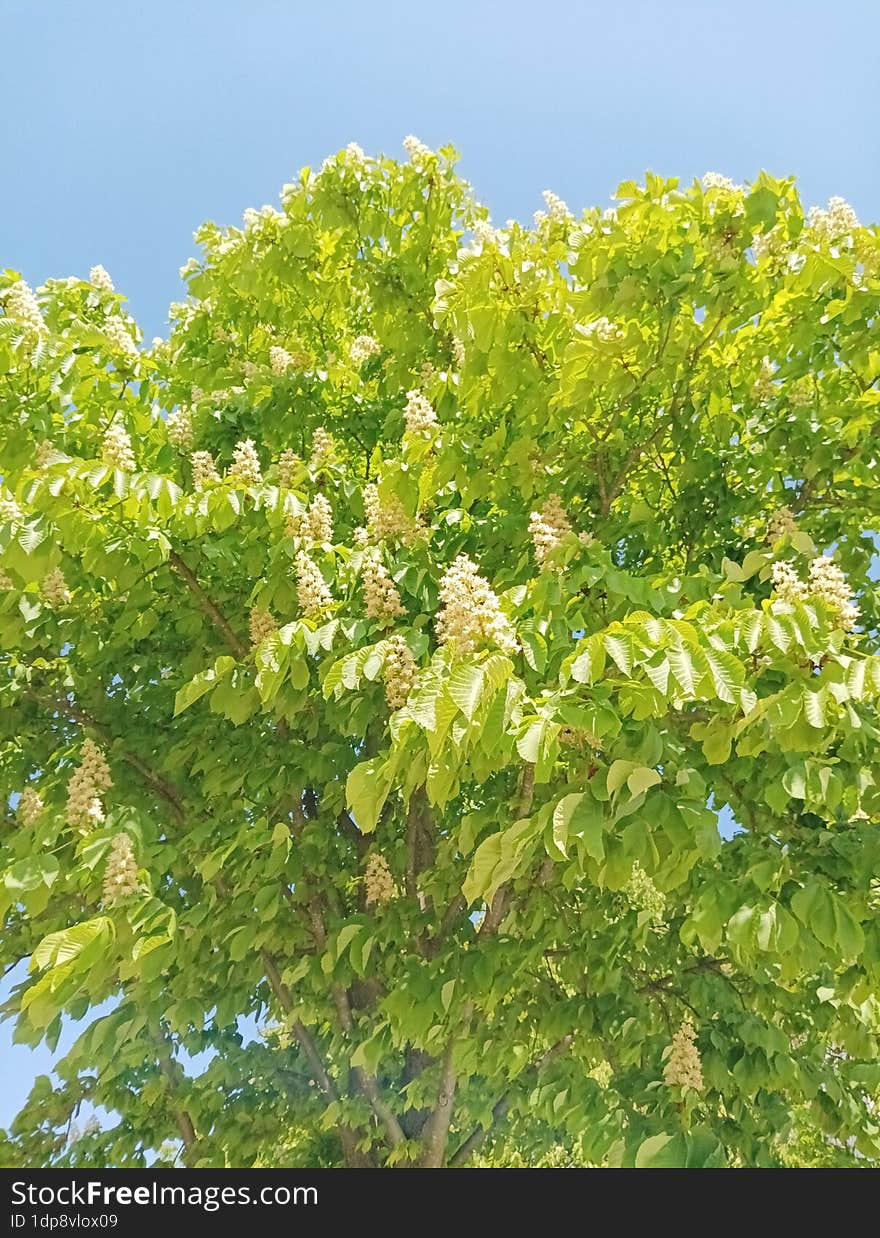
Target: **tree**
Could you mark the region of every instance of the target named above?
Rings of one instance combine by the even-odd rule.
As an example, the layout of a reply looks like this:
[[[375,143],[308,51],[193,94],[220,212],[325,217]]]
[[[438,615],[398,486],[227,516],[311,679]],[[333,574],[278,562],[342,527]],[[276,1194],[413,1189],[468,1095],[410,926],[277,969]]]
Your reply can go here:
[[[688,187],[654,175],[619,186],[616,208],[574,217],[553,193],[532,227],[494,228],[454,169],[455,154],[407,139],[407,161],[368,158],[354,145],[282,190],[282,210],[246,211],[242,229],[203,226],[168,339],[145,348],[104,268],[33,291],[7,271],[0,322],[2,736],[4,965],[31,959],[7,1006],[21,1041],[57,1043],[62,1019],[111,1000],[58,1066],[60,1086],[41,1079],[2,1147],[24,1163],[138,1165],[152,1156],[193,1165],[780,1164],[805,1122],[865,1158],[877,1157],[880,1002],[877,600],[868,576],[878,513],[880,246],[840,199],[804,215],[793,182],[764,175],[745,188],[712,174]],[[67,1125],[85,1100],[115,1115],[71,1146]],[[723,842],[717,812],[727,805],[741,829]],[[210,1064],[185,1070],[186,1055],[206,1050]]]

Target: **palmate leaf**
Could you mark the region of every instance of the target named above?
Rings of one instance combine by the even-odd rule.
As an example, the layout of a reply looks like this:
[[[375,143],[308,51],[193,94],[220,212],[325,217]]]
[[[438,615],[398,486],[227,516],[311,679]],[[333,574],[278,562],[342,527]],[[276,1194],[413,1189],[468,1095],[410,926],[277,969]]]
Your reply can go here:
[[[42,940],[32,955],[30,966],[31,970],[42,970],[48,967],[56,967],[70,962],[78,956],[89,946],[96,944],[102,946],[111,939],[114,934],[113,922],[107,917],[102,916],[48,935]]]
[[[462,711],[469,721],[487,705],[513,672],[513,663],[507,658],[496,654],[490,656],[486,661],[475,665],[464,663],[455,666],[446,683],[446,689],[449,695]]]

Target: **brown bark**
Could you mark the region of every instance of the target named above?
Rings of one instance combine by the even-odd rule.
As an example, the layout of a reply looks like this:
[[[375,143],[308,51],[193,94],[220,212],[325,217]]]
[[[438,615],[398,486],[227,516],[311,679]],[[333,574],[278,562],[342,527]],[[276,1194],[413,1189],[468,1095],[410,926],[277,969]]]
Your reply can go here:
[[[435,1107],[424,1128],[422,1139],[422,1155],[419,1163],[421,1168],[441,1168],[444,1163],[449,1132],[452,1117],[457,1080],[453,1062],[454,1043],[450,1042],[442,1058],[440,1080]]]
[[[238,660],[243,662],[249,655],[249,649],[238,637],[224,616],[201,585],[193,572],[176,551],[170,551],[169,562],[193,594],[199,606],[210,620],[215,629]]]

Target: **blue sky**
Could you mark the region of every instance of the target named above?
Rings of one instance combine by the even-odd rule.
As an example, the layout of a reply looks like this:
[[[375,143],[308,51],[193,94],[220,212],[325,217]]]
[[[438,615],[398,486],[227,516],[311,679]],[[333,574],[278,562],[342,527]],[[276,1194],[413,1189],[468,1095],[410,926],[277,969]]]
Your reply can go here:
[[[864,219],[880,219],[880,128],[873,56],[880,45],[880,7],[875,0],[736,0],[584,0],[492,3],[476,0],[298,3],[294,0],[151,0],[143,5],[115,0],[2,0],[0,26],[4,47],[0,179],[5,185],[0,223],[0,262],[21,269],[32,283],[51,275],[84,274],[100,260],[127,294],[148,338],[163,331],[167,303],[179,294],[178,268],[192,252],[192,231],[205,218],[237,223],[244,206],[272,202],[291,173],[355,139],[367,150],[399,151],[402,137],[411,131],[433,146],[451,139],[463,153],[463,170],[498,220],[532,215],[544,188],[553,188],[575,208],[605,202],[617,183],[650,169],[689,178],[713,169],[743,180],[761,169],[799,176],[810,204],[840,193]]]
[[[280,184],[353,139],[369,151],[397,152],[410,131],[432,146],[451,140],[463,153],[462,169],[497,221],[532,215],[545,188],[553,188],[575,209],[606,201],[617,183],[651,170],[688,179],[714,169],[741,181],[761,170],[798,175],[806,203],[822,203],[834,193],[848,198],[864,221],[880,220],[880,123],[875,63],[880,37],[878,0],[736,0],[629,0],[625,3],[466,0],[305,4],[290,0],[86,0],[2,0],[3,102],[0,112],[0,265],[18,268],[34,285],[51,275],[84,274],[98,261],[107,267],[149,337],[164,333],[167,304],[182,293],[177,270],[193,251],[192,231],[203,219],[237,223],[245,206],[277,201]],[[7,1123],[23,1101],[34,1075],[49,1068],[49,1054],[11,1045],[11,1028],[0,1025],[0,1125]]]

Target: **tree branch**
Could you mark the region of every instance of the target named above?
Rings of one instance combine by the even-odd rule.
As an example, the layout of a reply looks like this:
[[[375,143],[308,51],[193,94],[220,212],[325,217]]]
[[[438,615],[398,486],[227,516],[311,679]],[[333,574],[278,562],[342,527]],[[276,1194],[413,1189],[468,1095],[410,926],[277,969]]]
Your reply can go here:
[[[171,564],[187,585],[193,594],[198,604],[231,651],[239,661],[244,661],[249,655],[249,650],[237,636],[224,616],[199,583],[195,575],[176,551],[171,551],[169,558]]]
[[[491,1119],[488,1127],[476,1126],[471,1133],[459,1146],[449,1160],[449,1167],[459,1167],[467,1163],[473,1153],[479,1150],[482,1146],[491,1129],[506,1116],[510,1106],[510,1093],[505,1093],[493,1107]]]
[[[360,1067],[350,1067],[352,1079],[356,1087],[366,1099],[384,1128],[390,1145],[394,1147],[405,1141],[406,1137],[398,1119],[382,1097],[377,1080],[373,1074]],[[331,984],[330,991],[341,1029],[347,1040],[353,1041],[355,1031],[349,998],[343,986],[337,983]],[[316,945],[320,951],[326,950],[327,936],[320,908],[314,899],[309,902],[309,912]]]
[[[513,893],[512,882],[506,882],[496,890],[479,932],[480,937],[490,937],[495,934],[508,913]],[[530,813],[534,795],[535,765],[526,761],[522,767],[515,810],[515,819],[519,820]]]
[[[418,878],[421,873],[432,866],[434,859],[434,840],[431,829],[431,819],[430,808],[424,787],[420,787],[412,794],[407,815],[406,831],[407,864],[405,876],[405,885],[407,896],[418,902],[421,910],[426,909],[426,900],[418,888]]]
[[[491,1130],[509,1111],[514,1089],[509,1089],[495,1104],[488,1127],[477,1126],[459,1146],[449,1161],[449,1167],[458,1167],[466,1163],[474,1152],[480,1148]],[[573,1042],[574,1034],[568,1034],[550,1048],[532,1065],[537,1074],[550,1062],[564,1053]]]
[[[424,1129],[422,1140],[423,1149],[419,1164],[423,1168],[439,1168],[443,1166],[451,1121],[457,1081],[453,1060],[454,1042],[450,1041],[443,1055],[439,1085],[435,1107]]]
[[[302,1050],[316,1084],[329,1103],[339,1101],[339,1094],[325,1067],[312,1034],[297,1018],[289,1024]],[[288,988],[284,983],[274,959],[264,948],[260,954],[267,980],[282,1010],[289,1015],[294,1009],[294,1003]],[[338,1124],[337,1130],[345,1159],[350,1168],[368,1166],[372,1163],[358,1149],[359,1133],[345,1124]]]
[[[178,820],[182,822],[185,818],[181,793],[173,784],[157,773],[139,757],[126,749],[122,749],[120,754],[123,760],[139,773],[161,798],[165,799],[171,807]],[[64,716],[84,727],[88,727],[101,737],[104,742],[110,745],[115,743],[115,739],[110,730],[87,713],[63,699],[45,699],[29,688],[25,688],[25,695],[41,707]]]
[[[151,1028],[151,1035],[157,1050],[158,1063],[160,1071],[167,1082],[172,1101],[177,1090],[177,1080],[167,1040],[161,1029],[161,1024],[157,1021]],[[197,1138],[193,1122],[187,1110],[176,1108],[172,1103],[173,1114],[187,1153],[197,1144]]]

